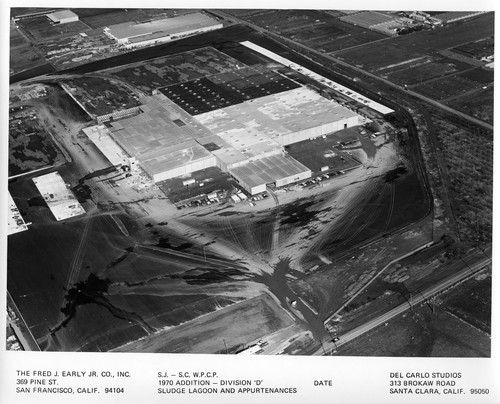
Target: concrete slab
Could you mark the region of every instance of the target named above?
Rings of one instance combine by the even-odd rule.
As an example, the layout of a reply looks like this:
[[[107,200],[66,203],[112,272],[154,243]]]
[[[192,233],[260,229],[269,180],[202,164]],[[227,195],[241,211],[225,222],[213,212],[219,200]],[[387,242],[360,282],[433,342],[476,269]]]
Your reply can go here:
[[[8,235],[18,233],[23,231],[28,230],[28,226],[27,226],[16,205],[9,191],[8,196],[8,207],[9,211],[8,218]]]
[[[85,210],[80,204],[69,189],[64,181],[57,171],[42,176],[33,178],[33,181],[56,219],[58,221],[85,214]]]

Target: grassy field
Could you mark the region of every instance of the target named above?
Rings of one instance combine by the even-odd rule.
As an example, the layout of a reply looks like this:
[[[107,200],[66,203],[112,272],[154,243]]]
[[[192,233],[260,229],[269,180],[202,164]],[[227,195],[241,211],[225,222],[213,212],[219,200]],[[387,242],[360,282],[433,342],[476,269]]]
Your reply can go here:
[[[490,56],[494,54],[494,40],[493,36],[479,41],[475,41],[455,47],[451,51],[457,52],[476,59],[480,59],[484,57]]]
[[[442,149],[448,170],[450,180],[447,184],[452,204],[459,229],[461,239],[471,242],[475,245],[490,242],[492,235],[493,159],[493,145],[491,135],[484,133],[473,127],[465,127],[439,115],[433,115],[433,123],[435,127],[435,131]]]
[[[448,309],[449,312],[482,331],[491,335],[491,320],[492,294],[491,273],[484,273],[468,281],[468,287],[458,291],[454,297],[450,299]]]
[[[402,85],[411,85],[419,83],[423,83],[429,80],[437,78],[446,75],[459,72],[468,68],[470,68],[470,65],[448,58],[435,57],[422,59],[417,62],[409,64],[388,72],[384,70],[384,77],[386,77],[393,82]]]
[[[9,66],[11,74],[20,72],[46,63],[46,59],[37,52],[35,48],[30,45],[21,35],[12,35],[12,29],[11,31],[11,42]]]
[[[421,57],[426,55],[421,48],[414,46],[409,46],[396,41],[397,38],[359,47],[354,49],[336,53],[336,57],[352,64],[370,71],[376,71],[381,68],[394,65],[413,59]]]
[[[481,89],[472,94],[468,94],[466,97],[454,99],[446,104],[452,107],[493,125],[493,120],[494,112],[493,108],[494,94],[494,87],[490,86],[485,90]]]
[[[482,87],[483,83],[470,79],[467,75],[454,75],[456,76],[451,76],[425,84],[419,85],[413,89],[421,94],[437,100],[444,100],[452,97],[456,97],[471,91]]]

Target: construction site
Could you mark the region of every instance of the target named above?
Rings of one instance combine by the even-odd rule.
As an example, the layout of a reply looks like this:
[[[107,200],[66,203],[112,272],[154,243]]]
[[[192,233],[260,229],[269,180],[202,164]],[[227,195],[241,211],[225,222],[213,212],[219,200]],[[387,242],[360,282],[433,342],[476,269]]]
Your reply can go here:
[[[32,345],[46,351],[87,351],[274,354],[322,354],[360,322],[377,314],[377,303],[403,305],[408,294],[427,290],[455,275],[456,262],[448,258],[442,208],[434,209],[420,150],[419,134],[410,114],[376,86],[364,85],[366,77],[315,61],[245,25],[231,24],[199,35],[112,57],[105,61],[31,79],[33,93],[42,83],[46,90],[29,100],[29,113],[24,110],[25,83],[11,84],[12,167],[19,169],[9,181],[9,199],[8,287],[17,313],[22,313]],[[148,21],[132,23],[118,19],[107,27],[125,46],[162,38],[167,29],[150,38]],[[18,156],[35,141],[53,144],[59,153],[43,161],[35,154],[28,165]],[[415,275],[413,255],[421,253],[424,270]],[[429,246],[438,251],[429,265],[424,263]],[[30,143],[23,135],[23,127],[34,128]],[[205,13],[214,21],[222,21],[215,13]],[[406,260],[404,268],[396,265],[401,256]],[[55,18],[74,18],[69,13]],[[152,25],[163,29],[159,19]],[[404,279],[407,292],[399,285]]]
[[[268,187],[276,189],[309,179],[312,175],[311,168],[294,159],[286,150],[286,146],[326,136],[342,130],[370,122],[366,116],[360,116],[353,107],[348,108],[332,97],[326,98],[316,90],[284,75],[280,70],[288,68],[318,80],[326,80],[299,66],[289,63],[247,41],[242,44],[247,51],[253,47],[260,53],[290,65],[275,65],[273,69],[263,65],[242,67],[238,63],[233,69],[186,81],[182,81],[154,90],[152,95],[142,97],[132,116],[126,117],[129,112],[129,104],[122,104],[124,108],[113,111],[112,117],[107,106],[108,120],[105,126],[101,125],[83,130],[86,134],[99,133],[99,138],[106,139],[106,144],[97,141],[95,136],[90,138],[106,156],[110,155],[109,149],[117,149],[110,153],[114,156],[126,154],[129,164],[136,163],[156,183],[180,177],[188,181],[195,172],[215,167],[230,175],[247,195],[251,196],[265,192]],[[357,101],[361,109],[368,106],[378,113],[387,114],[393,111],[350,91],[349,96]],[[62,88],[74,98],[74,91],[64,83]],[[90,102],[81,97],[77,102],[82,108]],[[87,85],[87,93],[98,91]],[[336,86],[340,96],[345,88]],[[102,115],[95,118],[98,123],[102,123]],[[110,162],[115,162],[115,158],[110,156]]]

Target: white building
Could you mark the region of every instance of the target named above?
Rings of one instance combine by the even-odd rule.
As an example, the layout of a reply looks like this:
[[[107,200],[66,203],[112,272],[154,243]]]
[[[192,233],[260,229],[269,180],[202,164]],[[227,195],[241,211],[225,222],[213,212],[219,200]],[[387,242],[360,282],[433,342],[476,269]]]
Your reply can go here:
[[[58,11],[53,13],[47,14],[47,17],[55,24],[63,24],[71,22],[75,22],[79,20],[79,16],[70,10],[61,10],[63,11]]]
[[[168,41],[186,36],[222,28],[223,25],[204,14],[200,13],[192,13],[185,15],[146,22],[138,24],[131,22],[113,25],[104,28],[105,34],[127,48],[145,46]]]

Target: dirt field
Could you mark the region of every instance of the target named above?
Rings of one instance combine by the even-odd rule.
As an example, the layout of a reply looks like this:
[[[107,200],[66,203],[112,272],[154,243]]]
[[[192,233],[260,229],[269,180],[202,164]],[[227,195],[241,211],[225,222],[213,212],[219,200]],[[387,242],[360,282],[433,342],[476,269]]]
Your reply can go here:
[[[150,337],[124,346],[116,350],[120,352],[135,352],[204,353],[225,353],[226,349],[232,354],[252,342],[293,324],[292,319],[277,306],[275,301],[266,294],[254,298],[217,311],[182,325],[172,330],[161,331]]]

